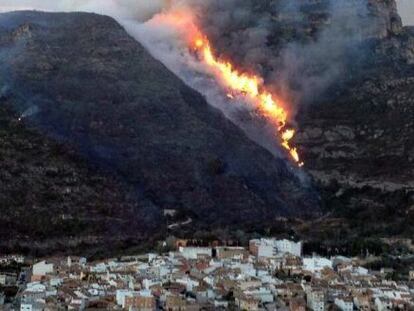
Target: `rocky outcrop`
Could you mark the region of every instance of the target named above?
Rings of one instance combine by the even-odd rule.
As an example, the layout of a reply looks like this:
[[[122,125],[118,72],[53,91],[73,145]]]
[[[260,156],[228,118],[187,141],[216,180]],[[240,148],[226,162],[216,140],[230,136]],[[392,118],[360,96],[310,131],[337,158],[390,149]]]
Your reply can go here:
[[[340,239],[345,239],[363,236],[413,234],[413,219],[409,211],[414,204],[413,191],[414,172],[413,157],[414,103],[413,96],[414,86],[413,29],[402,25],[394,0],[357,0],[269,1],[240,1],[240,10],[247,14],[221,14],[219,5],[213,5],[216,14],[205,14],[205,28],[220,53],[227,54],[239,65],[260,73],[269,85],[283,94],[287,94],[288,102],[298,104],[296,119],[299,131],[295,141],[305,161],[305,171],[311,175],[319,186],[326,213],[324,220],[334,216],[337,232],[343,229],[336,224],[341,223],[346,227]],[[332,231],[327,229],[322,235],[324,240],[329,240]],[[309,239],[313,234],[308,231],[302,236]],[[325,227],[318,224],[309,227]]]
[[[414,68],[412,64],[411,44],[413,37],[405,30],[397,36],[388,37],[376,45],[375,51],[366,59],[367,65],[352,82],[338,88],[338,91],[315,105],[304,107],[298,114],[298,121],[301,129],[297,136],[297,140],[306,162],[306,168],[320,186],[324,199],[326,209],[334,215],[345,218],[345,222],[363,221],[363,227],[353,228],[354,234],[361,234],[361,229],[366,236],[377,235],[411,235],[413,231],[412,207],[414,203],[414,162],[413,158],[414,142],[414,100],[412,96],[414,89]]]

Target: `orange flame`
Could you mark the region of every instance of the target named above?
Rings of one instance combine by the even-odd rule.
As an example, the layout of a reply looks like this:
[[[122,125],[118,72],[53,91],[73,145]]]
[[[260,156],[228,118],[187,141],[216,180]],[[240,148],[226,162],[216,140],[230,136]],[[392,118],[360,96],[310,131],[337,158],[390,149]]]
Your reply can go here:
[[[195,16],[189,7],[178,6],[178,7],[171,6],[172,0],[170,4],[165,12],[155,16],[151,22],[171,25],[181,30],[181,34],[186,40],[191,49],[196,52],[204,63],[215,72],[217,77],[229,91],[227,97],[231,100],[238,96],[242,96],[248,99],[255,104],[259,112],[271,122],[275,127],[282,146],[286,149],[292,160],[300,167],[304,165],[299,156],[297,149],[291,145],[291,141],[295,135],[295,130],[287,127],[288,113],[281,103],[264,85],[263,79],[255,75],[238,71],[232,63],[220,59],[215,56],[210,42],[206,36],[199,30],[195,21]]]
[[[198,34],[193,43],[193,48],[201,54],[205,63],[216,71],[229,89],[234,92],[238,92],[254,101],[261,113],[276,124],[280,137],[282,146],[288,151],[291,157],[300,167],[305,164],[301,161],[298,153],[297,148],[291,146],[290,142],[295,135],[295,129],[286,128],[288,117],[288,113],[278,102],[273,94],[266,90],[261,79],[254,75],[250,75],[246,73],[238,72],[230,62],[223,61],[215,57],[208,39],[204,35]],[[230,99],[234,97],[231,93]]]

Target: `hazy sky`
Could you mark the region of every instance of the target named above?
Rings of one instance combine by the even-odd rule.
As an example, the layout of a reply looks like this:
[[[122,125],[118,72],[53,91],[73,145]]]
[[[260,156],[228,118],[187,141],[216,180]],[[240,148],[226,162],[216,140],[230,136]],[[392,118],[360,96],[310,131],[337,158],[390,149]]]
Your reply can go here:
[[[398,5],[399,9],[399,12],[402,18],[405,25],[414,25],[414,0],[397,0]]]
[[[109,14],[113,12],[123,14],[128,13],[140,17],[141,12],[145,12],[144,15],[154,11],[166,0],[0,0],[0,12],[15,9],[31,9],[48,10],[52,11],[56,10],[69,11],[75,9],[89,11],[94,11],[98,13],[104,13]],[[399,11],[405,25],[414,25],[414,0],[397,0]],[[121,10],[124,12],[115,12]]]
[[[144,20],[150,17],[155,13],[159,11],[164,4],[166,0],[0,0],[0,12],[27,9],[32,9],[48,11],[83,11],[92,12],[109,15],[120,19],[131,18],[138,20]]]
[[[113,16],[115,15],[125,17],[125,15],[141,18],[148,17],[149,14],[156,12],[159,8],[167,0],[0,0],[0,12],[15,9],[23,9],[56,10],[69,11],[74,10],[91,11],[108,14]],[[400,14],[405,25],[414,25],[414,0],[396,0],[398,4]]]

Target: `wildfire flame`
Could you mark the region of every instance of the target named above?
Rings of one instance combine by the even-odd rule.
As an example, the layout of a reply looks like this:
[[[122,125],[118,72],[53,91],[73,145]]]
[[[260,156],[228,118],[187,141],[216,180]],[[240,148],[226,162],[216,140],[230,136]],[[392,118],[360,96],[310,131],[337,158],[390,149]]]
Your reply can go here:
[[[231,100],[238,96],[242,96],[255,104],[260,114],[273,124],[277,130],[277,136],[283,146],[290,155],[291,159],[300,167],[304,165],[300,158],[297,148],[293,147],[291,141],[295,135],[295,130],[287,126],[288,114],[281,101],[271,92],[265,87],[263,79],[255,75],[237,70],[231,62],[223,60],[215,56],[211,43],[205,34],[197,27],[196,18],[190,8],[184,7],[172,8],[171,4],[173,0],[169,0],[170,4],[164,12],[153,18],[152,22],[162,24],[172,25],[177,28],[181,29],[182,34],[186,39],[188,47],[197,54],[201,61],[209,67],[228,90],[227,98]]]
[[[297,148],[291,146],[291,141],[295,135],[295,130],[287,127],[288,113],[279,103],[275,98],[275,96],[264,87],[262,79],[254,75],[250,75],[236,70],[230,62],[223,61],[215,57],[210,42],[205,36],[200,33],[193,41],[193,48],[201,55],[204,62],[210,67],[216,71],[229,89],[242,95],[247,97],[255,102],[261,113],[276,125],[281,140],[281,144],[289,153],[291,157],[300,167],[304,165],[299,156]],[[227,95],[231,99],[235,97],[231,93]]]

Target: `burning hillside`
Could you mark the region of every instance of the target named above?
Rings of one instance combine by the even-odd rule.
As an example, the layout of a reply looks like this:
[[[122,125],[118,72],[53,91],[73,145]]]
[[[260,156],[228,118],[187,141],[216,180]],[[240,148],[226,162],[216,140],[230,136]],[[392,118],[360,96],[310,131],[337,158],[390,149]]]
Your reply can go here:
[[[20,128],[31,127],[40,135],[57,139],[93,166],[120,180],[110,192],[116,194],[116,187],[124,187],[128,197],[125,201],[108,199],[109,207],[103,206],[103,212],[94,204],[82,203],[88,200],[81,184],[73,181],[75,173],[64,173],[54,168],[38,169],[33,167],[41,161],[47,166],[56,155],[47,153],[39,160],[36,151],[30,163],[25,157],[15,157],[17,147],[21,147],[19,154],[29,154],[27,150],[43,147],[14,135],[12,126],[8,138],[2,142],[4,153],[8,155],[0,182],[0,195],[10,208],[3,210],[8,222],[0,221],[0,226],[13,228],[9,235],[19,241],[22,233],[29,236],[44,229],[39,225],[28,232],[14,223],[27,217],[39,219],[39,224],[46,220],[64,226],[79,218],[83,220],[79,236],[97,233],[95,228],[105,228],[101,238],[129,239],[130,234],[147,237],[161,235],[168,229],[162,210],[172,209],[184,217],[191,217],[192,221],[186,228],[191,231],[224,227],[233,228],[247,225],[254,228],[273,221],[280,216],[308,217],[319,215],[319,201],[313,190],[305,185],[286,163],[252,141],[217,109],[208,104],[199,93],[190,88],[153,57],[113,19],[100,15],[80,13],[45,13],[25,11],[0,14],[0,47],[8,50],[0,60],[0,67],[5,74],[0,76],[0,104],[12,111],[4,116],[4,122]],[[200,50],[193,46],[194,40],[182,42],[188,68],[198,64],[217,87],[217,81]],[[28,196],[17,195],[16,185],[28,185],[42,177],[45,185],[42,189],[30,186],[21,191]],[[232,89],[225,83],[219,88],[233,91],[235,106],[238,97],[249,99],[244,89]],[[104,218],[92,219],[88,215],[100,215],[104,213],[118,217],[119,221],[103,225]],[[11,215],[17,210],[25,215],[15,218]],[[73,198],[61,205],[61,196]],[[30,37],[20,30],[30,28]],[[73,208],[80,202],[83,209]],[[258,93],[264,91],[258,82]],[[78,216],[83,210],[88,217]],[[66,230],[61,235],[64,242],[66,237]],[[87,183],[93,189],[93,180]],[[128,198],[135,205],[128,205]]]
[[[248,109],[265,119],[272,126],[275,138],[288,153],[293,161],[300,167],[304,164],[300,159],[297,149],[291,143],[296,131],[288,125],[291,117],[288,111],[288,106],[265,86],[264,79],[256,74],[237,69],[234,63],[229,60],[225,60],[218,57],[210,41],[197,24],[195,16],[188,8],[181,8],[177,9],[171,8],[157,15],[148,23],[155,27],[160,27],[166,29],[175,29],[176,33],[189,50],[187,57],[192,57],[194,62],[198,62],[214,80],[229,100],[225,102],[230,105],[235,101],[242,102],[247,105]]]
[[[217,228],[248,230],[270,230],[279,216],[305,219],[320,215],[321,207],[330,212],[322,221],[332,215],[345,225],[338,229],[311,225],[321,230],[321,236],[342,240],[364,230],[363,235],[380,234],[384,225],[399,229],[396,235],[412,232],[413,172],[413,69],[414,37],[401,26],[393,0],[329,0],[319,1],[285,0],[230,0],[226,1],[186,0],[169,1],[168,7],[151,8],[151,14],[138,15],[124,8],[126,3],[142,8],[144,1],[76,1],[66,8],[60,7],[63,0],[50,5],[50,10],[85,10],[84,3],[97,4],[85,9],[114,16],[117,21],[105,16],[81,13],[44,13],[29,11],[0,14],[0,47],[5,51],[0,58],[0,104],[6,108],[3,122],[20,128],[33,127],[39,135],[57,139],[98,168],[120,179],[119,187],[125,187],[128,200],[108,200],[112,208],[85,204],[86,217],[75,215],[66,218],[67,211],[81,211],[72,207],[93,199],[82,196],[94,190],[93,181],[82,177],[73,185],[73,178],[52,168],[38,169],[39,161],[49,163],[57,155],[46,153],[41,160],[35,151],[33,158],[33,168],[24,156],[32,148],[42,148],[31,141],[18,142],[28,134],[22,131],[22,138],[16,137],[12,126],[3,129],[11,135],[2,144],[6,158],[0,195],[10,208],[5,209],[6,220],[0,226],[11,228],[10,237],[30,236],[34,232],[42,232],[42,225],[28,233],[14,223],[16,209],[27,219],[49,220],[64,228],[70,218],[86,220],[79,234],[94,233],[95,227],[103,228],[111,235],[127,242],[130,233],[163,234],[167,232],[163,210],[176,210],[183,219],[192,218],[192,223],[184,228],[186,235],[201,230],[209,232]],[[120,220],[117,226],[102,226],[87,216],[107,214]],[[42,190],[31,186],[36,179],[45,180]],[[299,228],[309,238],[316,236],[305,225]],[[62,207],[61,196],[75,195]],[[66,182],[57,190],[52,186],[62,180]],[[84,182],[91,185],[90,191],[81,190]],[[112,4],[102,11],[103,3]],[[43,8],[34,4],[28,8]]]
[[[228,2],[188,0],[167,1],[163,11],[145,23],[137,27],[127,23],[127,29],[150,50],[152,54],[187,83],[205,96],[210,104],[219,108],[252,139],[279,157],[283,149],[299,167],[304,164],[293,141],[296,134],[295,114],[304,105],[314,102],[327,94],[327,89],[340,83],[345,77],[343,73],[350,62],[363,62],[369,50],[362,39],[384,38],[388,28],[397,27],[387,24],[395,19],[395,13],[379,1],[375,3],[364,0],[354,1],[318,1],[310,3],[297,1],[249,1],[233,0]],[[248,120],[239,117],[240,110],[252,117]],[[264,119],[266,127],[261,128]]]
[[[237,96],[247,97],[247,100],[253,103],[257,108],[275,127],[279,131],[282,146],[287,149],[295,162],[302,166],[297,149],[291,146],[290,141],[294,137],[295,131],[286,127],[288,116],[287,111],[279,104],[274,95],[267,91],[263,86],[263,80],[254,75],[251,76],[245,73],[241,73],[233,66],[231,62],[225,62],[215,57],[209,41],[203,34],[199,33],[194,40],[194,49],[200,53],[200,58],[215,71],[219,79],[223,81],[224,85],[237,94],[231,93],[228,94],[229,98],[233,99]]]

